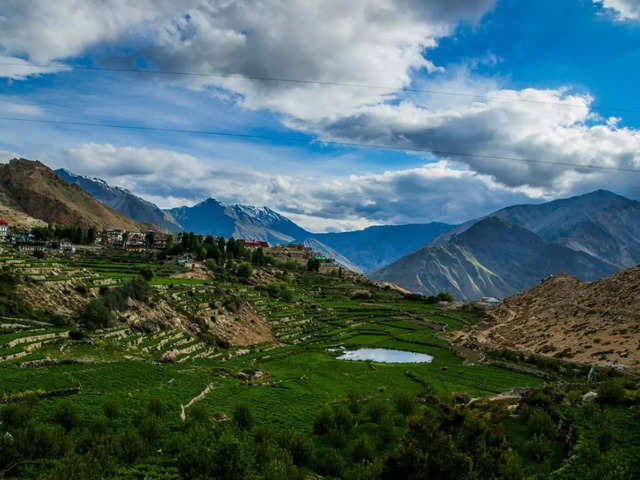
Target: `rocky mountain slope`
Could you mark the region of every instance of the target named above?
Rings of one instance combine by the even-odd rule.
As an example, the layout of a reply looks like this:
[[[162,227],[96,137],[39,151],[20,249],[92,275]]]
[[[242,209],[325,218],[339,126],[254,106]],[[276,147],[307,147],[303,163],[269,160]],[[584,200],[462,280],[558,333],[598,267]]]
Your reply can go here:
[[[154,204],[135,195],[126,189],[119,187],[110,185],[103,180],[74,174],[65,169],[58,169],[54,172],[69,183],[78,185],[97,200],[115,210],[120,212],[134,220],[141,222],[154,224],[166,229],[172,233],[177,233],[181,231],[181,227],[172,216],[158,207]]]
[[[591,283],[584,283],[570,275],[558,275],[548,278],[529,290],[505,300],[502,306],[490,313],[492,321],[478,327],[475,336],[478,341],[512,349],[524,350],[583,362],[608,363],[617,363],[640,369],[640,266],[636,266]]]
[[[412,291],[430,295],[444,290],[461,299],[472,299],[487,295],[501,297],[508,296],[525,289],[551,274],[566,272],[574,275],[585,281],[590,281],[612,273],[617,269],[612,265],[585,253],[575,251],[562,245],[550,243],[525,228],[511,224],[497,217],[488,217],[447,241],[436,245],[429,245],[372,274],[372,278],[379,281],[390,281]]]
[[[100,229],[119,228],[130,230],[145,230],[149,228],[158,228],[153,225],[137,222],[97,201],[79,186],[68,183],[42,163],[23,159],[13,159],[9,163],[0,165],[0,204],[7,208],[24,213],[25,219],[29,217],[53,224],[74,225],[84,228],[95,227]]]
[[[640,262],[640,202],[631,200],[606,190],[598,190],[587,194],[535,205],[516,205],[499,210],[487,216],[500,218],[512,224],[521,226],[537,234],[546,241],[560,244],[577,251],[581,251],[621,268],[630,267]],[[482,219],[476,219],[465,223],[449,231],[434,241],[435,245],[445,243],[454,235],[460,234]]]
[[[369,227],[358,231],[333,233],[315,234],[314,238],[326,245],[339,252],[367,272],[371,272],[390,264],[396,260],[420,247],[455,226],[443,223],[433,222],[426,224],[390,225]]]

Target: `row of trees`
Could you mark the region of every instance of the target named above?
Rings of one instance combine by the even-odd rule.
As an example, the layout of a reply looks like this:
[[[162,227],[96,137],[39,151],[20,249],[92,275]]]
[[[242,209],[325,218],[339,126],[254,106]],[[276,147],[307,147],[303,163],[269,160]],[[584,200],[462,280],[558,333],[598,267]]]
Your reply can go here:
[[[74,226],[50,226],[35,227],[31,229],[31,234],[38,240],[50,241],[57,240],[67,240],[72,243],[77,244],[91,244],[95,243],[97,236],[97,229],[93,227],[86,229]]]

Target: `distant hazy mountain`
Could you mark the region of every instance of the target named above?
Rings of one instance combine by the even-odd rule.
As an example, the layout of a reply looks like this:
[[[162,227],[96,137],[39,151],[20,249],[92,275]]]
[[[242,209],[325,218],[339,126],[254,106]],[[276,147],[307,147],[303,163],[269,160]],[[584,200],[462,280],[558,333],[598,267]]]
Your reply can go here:
[[[133,219],[142,222],[154,224],[166,229],[173,233],[176,233],[182,230],[180,226],[172,216],[162,210],[152,203],[145,200],[135,195],[124,188],[111,186],[103,180],[99,179],[76,175],[64,169],[59,169],[54,172],[69,183],[76,184],[81,187],[95,199]]]
[[[640,202],[631,200],[606,190],[598,190],[587,194],[535,205],[518,205],[505,208],[488,215],[504,219],[510,223],[524,227],[550,242],[561,244],[577,251],[582,251],[621,268],[629,267],[640,263]],[[432,243],[441,245],[455,235],[463,232],[481,219],[477,219],[465,223],[447,232]]]
[[[314,238],[337,251],[368,272],[376,270],[389,264],[429,242],[438,236],[454,227],[448,224],[434,222],[426,224],[414,224],[391,226],[374,226],[358,231],[334,233],[315,234]]]
[[[549,275],[557,273],[569,273],[584,281],[591,281],[612,273],[617,270],[615,266],[583,252],[579,252],[559,244],[550,243],[523,227],[511,224],[497,217],[488,217],[474,224],[461,233],[443,242],[421,248],[371,275],[376,280],[393,282],[407,289],[425,294],[434,294],[440,291],[447,291],[462,299],[472,299],[487,295],[501,297],[508,296],[530,287]]]
[[[361,266],[355,264],[338,252],[315,238],[307,238],[302,243],[306,246],[311,248],[315,251],[325,256],[325,257],[334,259],[337,264],[343,267],[358,273],[364,273]]]
[[[93,227],[102,228],[119,228],[129,230],[144,230],[157,227],[148,223],[138,222],[98,201],[79,186],[68,182],[42,163],[25,159],[13,159],[7,164],[0,165],[0,205],[8,207],[11,211],[22,212],[29,217],[51,224],[78,226],[84,228]]]

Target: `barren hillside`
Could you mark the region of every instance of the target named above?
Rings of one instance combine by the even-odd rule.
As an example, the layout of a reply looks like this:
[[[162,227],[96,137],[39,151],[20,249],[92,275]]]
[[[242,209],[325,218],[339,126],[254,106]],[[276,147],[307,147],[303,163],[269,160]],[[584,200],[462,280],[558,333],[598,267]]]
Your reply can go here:
[[[26,227],[31,225],[30,217],[54,224],[74,225],[84,228],[92,226],[99,228],[119,228],[127,230],[144,230],[155,226],[137,222],[97,201],[77,185],[70,185],[42,163],[23,159],[14,159],[8,164],[0,165],[0,207],[7,211],[24,213],[24,218],[15,215],[11,219]]]
[[[584,283],[569,275],[556,275],[546,279],[533,288],[505,300],[503,305],[491,313],[492,322],[479,328],[475,335],[478,341],[505,347],[524,350],[584,362],[604,364],[615,363],[626,365],[635,369],[640,368],[640,266],[636,266],[591,283]]]

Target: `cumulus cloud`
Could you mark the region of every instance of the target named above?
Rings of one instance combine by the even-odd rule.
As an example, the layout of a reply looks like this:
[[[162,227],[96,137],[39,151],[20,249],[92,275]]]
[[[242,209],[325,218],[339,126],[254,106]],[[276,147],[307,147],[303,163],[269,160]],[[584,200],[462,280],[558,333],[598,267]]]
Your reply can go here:
[[[618,20],[640,20],[640,0],[592,0],[598,4],[602,4],[603,7],[612,11]]]
[[[460,222],[472,216],[481,215],[509,203],[531,200],[533,193],[506,188],[495,183],[490,177],[459,169],[444,160],[419,167],[366,175],[337,176],[275,175],[267,172],[217,165],[215,159],[199,159],[190,155],[169,150],[87,143],[67,151],[64,156],[48,161],[57,166],[62,166],[76,173],[101,177],[113,184],[122,186],[166,208],[186,204],[190,205],[210,196],[227,203],[267,205],[289,216],[306,227],[317,231],[360,228],[375,224],[425,222],[434,220]]]

